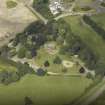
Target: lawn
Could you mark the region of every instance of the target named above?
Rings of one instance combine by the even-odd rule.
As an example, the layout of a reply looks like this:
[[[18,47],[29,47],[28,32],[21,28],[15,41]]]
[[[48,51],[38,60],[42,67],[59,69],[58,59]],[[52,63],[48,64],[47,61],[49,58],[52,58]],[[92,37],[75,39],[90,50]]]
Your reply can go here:
[[[81,17],[77,16],[73,17],[75,16],[71,17],[65,17],[64,20],[70,25],[72,30],[74,34],[79,36],[84,42],[85,43],[90,47],[93,52],[94,50],[94,54],[95,52],[97,56],[99,56],[102,61],[105,61],[105,43],[104,39],[91,29],[91,27],[90,27],[83,22]]]
[[[92,80],[87,79],[84,77],[57,77],[49,76],[39,77],[35,75],[27,75],[24,77],[18,82],[8,85],[9,86],[0,85],[0,105],[24,105],[24,97],[27,96],[31,98],[35,105],[63,105],[67,103],[69,103],[74,99],[78,97],[83,93],[84,93],[86,88],[92,83]]]

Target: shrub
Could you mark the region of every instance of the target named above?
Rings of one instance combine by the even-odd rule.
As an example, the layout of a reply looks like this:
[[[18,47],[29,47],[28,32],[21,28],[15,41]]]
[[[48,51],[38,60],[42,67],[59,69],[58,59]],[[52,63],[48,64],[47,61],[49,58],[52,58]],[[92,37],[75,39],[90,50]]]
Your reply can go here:
[[[45,61],[44,65],[45,67],[49,67],[50,65],[49,61]]]
[[[17,55],[18,55],[19,58],[24,58],[26,53],[26,49],[23,45],[18,51]]]
[[[56,56],[53,62],[55,64],[61,64],[62,62],[61,58],[58,56]]]

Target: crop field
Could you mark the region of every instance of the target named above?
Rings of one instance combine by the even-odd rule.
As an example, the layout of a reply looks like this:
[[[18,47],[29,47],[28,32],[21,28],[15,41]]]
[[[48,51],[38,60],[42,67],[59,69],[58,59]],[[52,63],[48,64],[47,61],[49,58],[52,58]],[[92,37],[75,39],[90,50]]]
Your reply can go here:
[[[9,86],[0,85],[0,105],[24,105],[24,99],[26,96],[30,98],[33,102],[36,105],[63,105],[69,103],[74,99],[80,96],[85,90],[92,82],[92,80],[87,79],[84,77],[58,77],[48,76],[40,77],[33,75],[27,75],[24,77],[18,82],[8,85]]]

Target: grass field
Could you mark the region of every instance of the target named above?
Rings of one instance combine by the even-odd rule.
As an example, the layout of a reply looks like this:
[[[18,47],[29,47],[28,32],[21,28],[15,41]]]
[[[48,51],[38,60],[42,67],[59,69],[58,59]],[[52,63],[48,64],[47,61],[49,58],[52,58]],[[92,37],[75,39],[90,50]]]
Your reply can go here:
[[[63,105],[70,102],[74,99],[80,96],[85,90],[92,82],[92,81],[83,77],[56,77],[50,76],[40,77],[33,75],[27,75],[20,80],[20,81],[7,86],[1,85],[0,86],[0,105],[24,105],[24,97],[27,96],[31,98],[35,105]]]
[[[76,3],[78,5],[85,5],[90,4],[95,0],[77,0]]]
[[[16,66],[11,64],[12,63],[7,62],[1,58],[0,59],[0,71],[9,71],[7,72],[11,71],[9,72],[16,71],[17,71],[17,70]]]
[[[98,25],[104,29],[105,29],[105,14],[99,14],[101,15],[96,15],[91,17],[91,19],[97,23]]]
[[[104,90],[103,94],[98,97],[97,100],[93,100],[95,101],[90,104],[91,105],[105,105],[105,92]]]
[[[72,30],[74,34],[79,36],[92,50],[93,51],[98,55],[96,56],[99,56],[102,61],[105,61],[105,43],[104,39],[91,29],[91,27],[87,25],[83,22],[81,17],[77,16],[78,17],[74,16],[76,17],[65,17],[64,20],[70,25]]]

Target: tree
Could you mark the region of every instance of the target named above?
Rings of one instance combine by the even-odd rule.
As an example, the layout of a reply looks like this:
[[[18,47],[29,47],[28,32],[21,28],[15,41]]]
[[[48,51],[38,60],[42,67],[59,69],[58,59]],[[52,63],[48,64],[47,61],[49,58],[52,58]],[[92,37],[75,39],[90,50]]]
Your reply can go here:
[[[1,56],[6,57],[8,57],[8,51],[11,49],[6,45],[4,46],[0,49],[1,51]]]
[[[56,39],[58,45],[63,45],[64,43],[64,38],[60,36]]]
[[[17,53],[15,48],[14,48],[10,50],[8,55],[10,56],[8,57],[12,57],[16,55]]]
[[[62,70],[63,73],[66,73],[67,72],[67,68],[64,67]]]
[[[26,58],[31,59],[32,59],[32,53],[29,51],[27,51],[25,55]]]
[[[45,61],[44,65],[45,67],[49,67],[50,65],[49,61]]]
[[[89,71],[86,76],[88,79],[93,79],[93,76]]]
[[[46,70],[45,70],[41,68],[37,69],[37,72],[36,72],[38,76],[44,76],[46,74]]]
[[[61,58],[58,56],[56,56],[53,62],[55,64],[61,64],[62,62]]]
[[[19,58],[24,58],[26,53],[26,49],[23,45],[22,47],[20,47],[17,54]]]
[[[25,76],[23,75],[30,73],[28,74],[32,74],[35,73],[33,69],[29,66],[29,64],[25,62],[26,63],[22,64],[19,62],[17,62],[17,66],[18,72],[19,77]]]
[[[24,99],[25,104],[23,105],[33,105],[33,101],[28,97],[26,96]]]
[[[79,70],[80,73],[85,73],[85,71],[84,67],[81,67]]]

